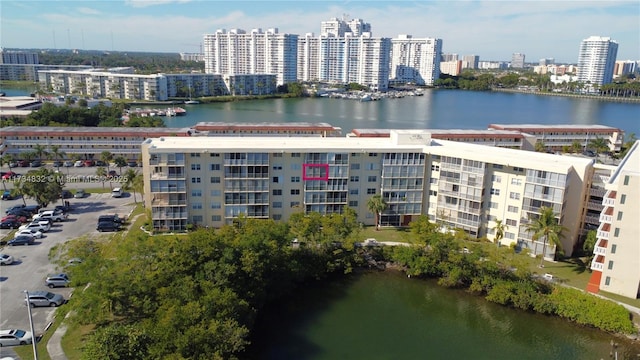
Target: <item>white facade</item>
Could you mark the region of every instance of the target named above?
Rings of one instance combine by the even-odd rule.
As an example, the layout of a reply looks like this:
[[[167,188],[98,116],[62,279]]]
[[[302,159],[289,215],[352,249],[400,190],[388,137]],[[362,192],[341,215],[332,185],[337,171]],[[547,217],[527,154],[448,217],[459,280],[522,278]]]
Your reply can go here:
[[[433,85],[440,75],[440,55],[442,48],[442,40],[433,38],[414,38],[410,35],[399,35],[398,37],[391,40],[392,48],[392,52],[390,78],[392,81],[407,82],[413,82],[418,85]]]
[[[608,37],[591,36],[581,42],[578,60],[578,81],[585,84],[589,83],[595,85],[601,85],[610,83],[612,81],[618,46],[618,43],[612,40]]]
[[[512,56],[511,64],[511,68],[524,68],[525,66],[525,54],[519,53],[513,53]]]
[[[328,36],[343,37],[348,33],[350,33],[354,36],[358,37],[366,33],[371,33],[371,26],[369,23],[365,23],[362,19],[355,19],[347,20],[343,17],[342,19],[332,18],[330,20],[321,22],[321,28],[320,35]]]
[[[278,33],[278,29],[268,29],[265,33],[260,29],[254,29],[249,33],[239,29],[233,29],[228,32],[222,28],[213,34],[204,34],[204,50],[205,72],[209,74],[237,75],[256,74],[275,74],[277,78],[277,86],[297,81],[297,47],[298,35]]]
[[[172,137],[146,140],[142,145],[143,169],[145,184],[145,204],[152,212],[153,226],[159,230],[184,230],[189,223],[218,227],[228,223],[241,214],[251,217],[284,220],[301,209],[306,212],[316,211],[323,214],[340,213],[347,206],[357,211],[359,221],[372,226],[375,218],[366,208],[367,200],[375,194],[381,194],[389,206],[380,219],[383,226],[405,226],[422,213],[453,228],[462,228],[472,236],[493,239],[493,226],[498,218],[509,226],[502,245],[514,243],[537,254],[542,253],[542,242],[532,240],[524,225],[544,206],[552,206],[562,225],[566,227],[562,240],[566,255],[570,255],[580,235],[583,201],[588,190],[587,180],[593,161],[588,159],[530,152],[524,157],[522,151],[432,139],[429,132],[417,130],[393,130],[388,138],[327,137],[323,138],[279,137],[227,137],[199,138],[198,142]],[[547,246],[547,257],[554,253],[554,246]]]
[[[39,58],[37,52],[15,51],[0,49],[0,64],[30,64],[32,65],[39,64]]]
[[[603,209],[600,214],[600,225],[597,230],[597,240],[594,250],[594,257],[591,264],[592,274],[587,290],[594,292],[601,290],[636,299],[640,293],[640,239],[638,235],[640,231],[640,207],[637,202],[640,197],[640,141],[637,140],[605,185],[606,191],[602,201]]]
[[[462,58],[463,64],[462,62],[462,67],[466,69],[466,68],[473,69],[477,69],[479,65],[479,56],[477,55],[466,55]]]

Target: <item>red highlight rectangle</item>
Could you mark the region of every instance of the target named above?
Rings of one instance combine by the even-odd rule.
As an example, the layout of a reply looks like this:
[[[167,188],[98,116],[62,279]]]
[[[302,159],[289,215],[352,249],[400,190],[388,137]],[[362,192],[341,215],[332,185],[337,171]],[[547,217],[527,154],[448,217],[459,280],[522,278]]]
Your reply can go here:
[[[328,181],[329,175],[329,164],[303,164],[302,171],[302,176],[303,180],[319,180]]]

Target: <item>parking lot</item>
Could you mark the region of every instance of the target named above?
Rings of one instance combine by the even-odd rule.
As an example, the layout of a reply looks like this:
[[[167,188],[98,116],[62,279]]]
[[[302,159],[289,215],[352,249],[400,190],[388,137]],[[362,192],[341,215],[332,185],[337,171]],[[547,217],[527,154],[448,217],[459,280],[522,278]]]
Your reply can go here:
[[[25,305],[25,297],[24,290],[30,291],[44,290],[63,295],[67,300],[75,289],[69,288],[61,288],[49,289],[44,282],[47,275],[65,271],[56,264],[51,264],[48,257],[51,248],[57,245],[86,234],[99,234],[96,230],[96,224],[98,216],[106,214],[117,214],[121,216],[127,216],[133,209],[135,204],[132,195],[127,193],[121,198],[112,198],[109,192],[103,194],[90,194],[82,199],[72,199],[72,208],[66,221],[54,223],[50,231],[46,232],[44,237],[36,240],[34,244],[29,246],[8,246],[0,247],[0,253],[12,255],[14,259],[13,265],[5,265],[0,267],[0,329],[10,329],[17,328],[25,330],[30,329],[27,309]],[[33,318],[36,335],[43,333],[47,325],[55,316],[55,307],[37,307],[32,309]],[[21,199],[0,202],[1,215],[5,215],[5,210],[14,205],[23,204]],[[1,229],[0,236],[5,237],[11,230]],[[34,204],[32,200],[27,200],[27,204]],[[47,208],[53,208],[56,204],[52,204]]]

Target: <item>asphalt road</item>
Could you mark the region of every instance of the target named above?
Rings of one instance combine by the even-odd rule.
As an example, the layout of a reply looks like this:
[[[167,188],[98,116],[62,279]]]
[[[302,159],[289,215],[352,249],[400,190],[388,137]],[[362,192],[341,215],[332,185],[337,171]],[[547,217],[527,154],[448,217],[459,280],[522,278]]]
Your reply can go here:
[[[74,289],[70,288],[61,288],[49,289],[44,282],[47,275],[53,273],[63,272],[63,269],[50,262],[48,257],[50,249],[54,246],[88,233],[93,234],[99,234],[95,229],[98,216],[104,214],[112,214],[116,213],[121,216],[129,215],[134,206],[133,196],[127,193],[123,198],[112,198],[109,193],[104,194],[91,194],[83,199],[72,199],[73,209],[70,213],[67,221],[55,223],[49,232],[41,239],[37,239],[34,245],[0,248],[0,252],[14,256],[14,264],[0,267],[0,329],[8,329],[17,328],[26,330],[30,329],[27,309],[25,305],[25,295],[23,291],[45,290],[62,294],[67,300]],[[46,326],[55,316],[56,307],[38,307],[32,309],[34,328],[37,335],[44,333]],[[13,205],[22,204],[22,199],[0,202],[1,215],[4,215],[6,209]],[[0,236],[4,237],[10,230],[1,229]],[[27,199],[27,204],[35,203]]]

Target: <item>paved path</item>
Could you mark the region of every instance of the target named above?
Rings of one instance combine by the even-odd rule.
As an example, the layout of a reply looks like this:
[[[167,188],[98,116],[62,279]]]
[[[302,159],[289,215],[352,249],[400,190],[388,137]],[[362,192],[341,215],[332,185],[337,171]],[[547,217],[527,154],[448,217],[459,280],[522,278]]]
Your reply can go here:
[[[62,337],[65,333],[67,328],[66,324],[63,323],[59,326],[58,326],[54,333],[50,338],[46,345],[47,351],[51,360],[69,360],[66,356],[62,347],[61,342]]]

